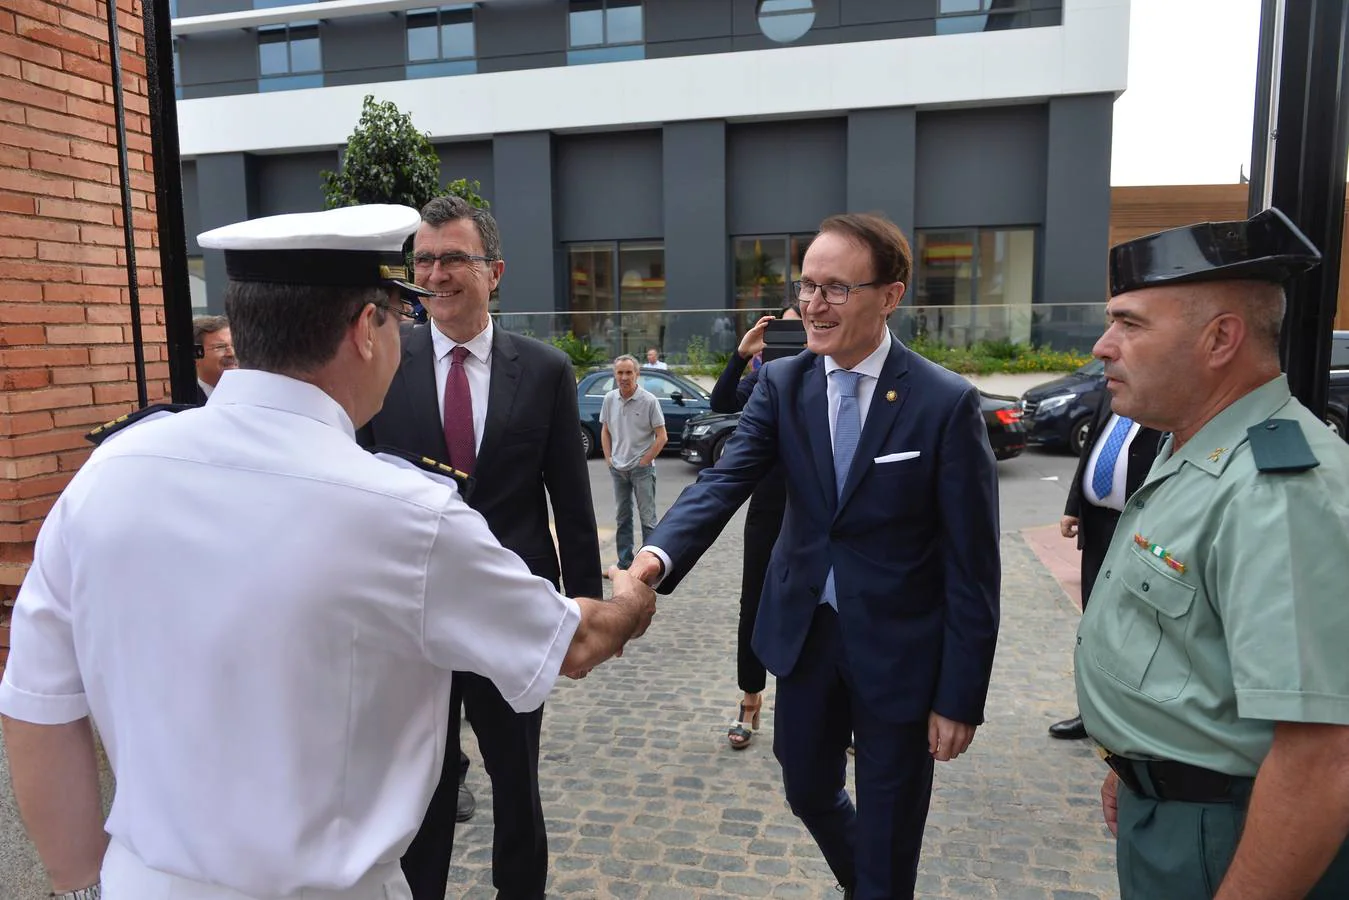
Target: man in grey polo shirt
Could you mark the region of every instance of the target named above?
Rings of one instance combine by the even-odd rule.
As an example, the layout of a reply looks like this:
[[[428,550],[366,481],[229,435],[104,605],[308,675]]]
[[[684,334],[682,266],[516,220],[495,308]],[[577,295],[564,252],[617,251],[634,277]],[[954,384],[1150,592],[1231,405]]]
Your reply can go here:
[[[613,479],[616,508],[616,537],[619,569],[631,566],[634,554],[632,504],[635,499],[640,518],[644,543],[656,525],[655,498],[655,459],[667,442],[665,423],[658,399],[638,384],[639,363],[632,355],[621,355],[614,361],[614,371],[617,387],[605,396],[600,415],[602,448]]]

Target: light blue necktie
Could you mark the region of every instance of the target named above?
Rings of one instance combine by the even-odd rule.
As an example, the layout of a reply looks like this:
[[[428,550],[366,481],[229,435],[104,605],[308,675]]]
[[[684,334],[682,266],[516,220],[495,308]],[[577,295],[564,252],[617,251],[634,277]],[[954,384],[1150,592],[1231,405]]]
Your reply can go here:
[[[843,369],[835,369],[830,377],[835,378],[838,389],[839,403],[834,427],[833,454],[837,496],[841,498],[850,468],[860,438],[861,426],[857,392],[862,373]],[[837,611],[837,600],[832,566],[826,579],[820,602],[827,603]]]
[[[1097,498],[1102,500],[1110,494],[1113,485],[1116,462],[1134,421],[1124,416],[1119,416],[1101,448],[1092,477],[1092,488]]]

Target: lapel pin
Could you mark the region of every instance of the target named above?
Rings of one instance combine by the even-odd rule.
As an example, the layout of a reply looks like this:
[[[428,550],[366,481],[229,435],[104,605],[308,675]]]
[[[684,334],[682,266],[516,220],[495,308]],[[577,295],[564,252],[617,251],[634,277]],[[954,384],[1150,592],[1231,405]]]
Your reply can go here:
[[[891,390],[886,393],[885,397],[888,402],[894,402],[897,398],[897,391]]]
[[[1208,460],[1215,463],[1219,461],[1223,454],[1227,452],[1227,448],[1220,447],[1212,451],[1208,456]]]

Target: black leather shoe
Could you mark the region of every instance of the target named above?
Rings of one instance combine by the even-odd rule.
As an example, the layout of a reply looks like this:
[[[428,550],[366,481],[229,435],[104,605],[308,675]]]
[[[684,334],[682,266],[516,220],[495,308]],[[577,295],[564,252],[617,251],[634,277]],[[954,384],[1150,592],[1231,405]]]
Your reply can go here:
[[[1048,730],[1051,737],[1066,740],[1073,740],[1084,739],[1088,736],[1080,715],[1051,725]]]
[[[462,783],[458,787],[456,818],[456,822],[463,823],[469,821],[473,816],[476,810],[476,803],[473,793]]]

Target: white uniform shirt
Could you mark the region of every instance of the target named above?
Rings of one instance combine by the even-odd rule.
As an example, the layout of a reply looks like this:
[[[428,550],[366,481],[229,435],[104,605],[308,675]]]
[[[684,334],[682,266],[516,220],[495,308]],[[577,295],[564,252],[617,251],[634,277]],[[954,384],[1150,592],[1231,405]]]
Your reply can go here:
[[[464,361],[465,373],[468,381],[471,399],[476,453],[480,448],[485,426],[491,379],[491,360],[493,332],[493,325],[489,317],[486,328],[463,345],[470,351]],[[444,416],[446,381],[452,362],[451,355],[453,349],[460,345],[430,323],[435,360],[434,365],[437,389],[438,405],[442,428],[444,424]]]
[[[273,374],[240,370],[225,373],[209,405],[134,427],[97,449],[58,500],[37,539],[34,562],[13,609],[11,656],[0,687],[0,713],[24,721],[56,725],[92,714],[117,777],[108,833],[151,868],[268,899],[308,888],[346,889],[377,864],[397,861],[419,826],[442,769],[451,670],[469,670],[491,678],[517,711],[536,709],[552,688],[580,611],[496,542],[482,518],[446,485],[374,458],[355,443],[351,421],[337,403],[315,386]]]
[[[1122,511],[1128,498],[1126,489],[1130,447],[1141,427],[1138,422],[1133,422],[1127,433],[1114,462],[1109,493],[1104,496],[1098,496],[1093,484],[1096,470],[1101,452],[1108,437],[1114,429],[1120,417],[1113,412],[1097,437],[1084,470],[1081,488],[1085,501],[1101,507]]]

